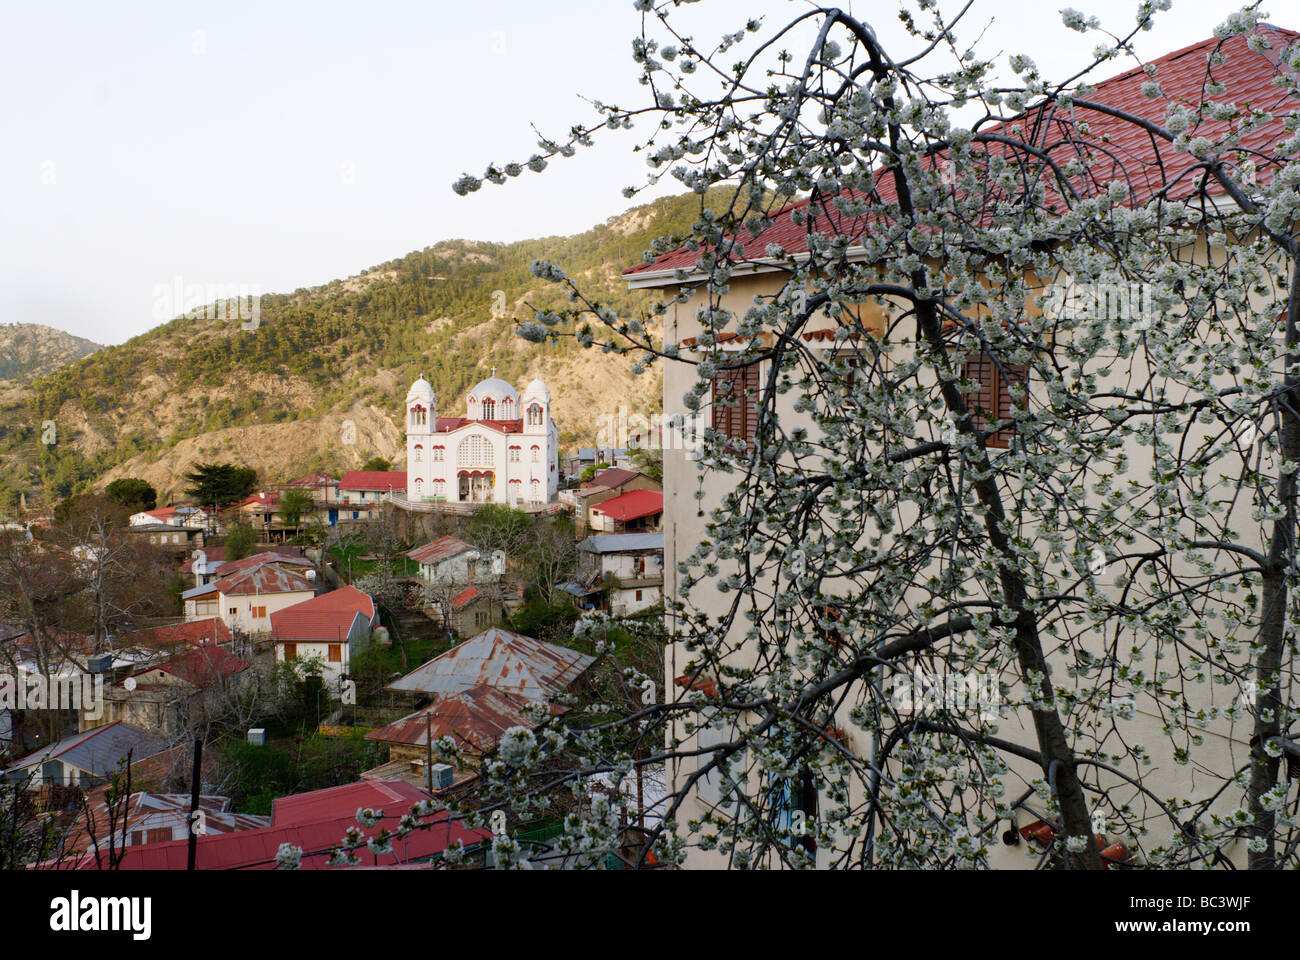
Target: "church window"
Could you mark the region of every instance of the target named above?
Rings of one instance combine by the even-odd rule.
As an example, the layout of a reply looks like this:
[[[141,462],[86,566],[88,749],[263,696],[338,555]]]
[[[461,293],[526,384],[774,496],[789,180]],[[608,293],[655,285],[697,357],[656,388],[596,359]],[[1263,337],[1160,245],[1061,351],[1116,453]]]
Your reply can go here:
[[[458,466],[491,466],[494,461],[493,447],[489,441],[479,436],[469,436],[458,445]]]

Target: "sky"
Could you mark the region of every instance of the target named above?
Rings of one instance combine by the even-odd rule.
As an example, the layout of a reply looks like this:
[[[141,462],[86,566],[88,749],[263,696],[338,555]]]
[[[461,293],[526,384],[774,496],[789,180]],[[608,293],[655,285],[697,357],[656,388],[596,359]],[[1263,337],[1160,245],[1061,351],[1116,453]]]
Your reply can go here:
[[[121,343],[170,318],[161,289],[181,285],[284,292],[349,276],[448,238],[503,241],[579,232],[628,208],[621,189],[645,178],[644,159],[631,151],[642,130],[620,131],[546,170],[460,198],[449,187],[462,172],[481,174],[487,163],[526,160],[537,148],[532,126],[554,138],[595,115],[583,97],[629,106],[645,95],[629,52],[641,20],[630,0],[441,0],[344,2],[271,0],[194,3],[172,0],[109,3],[0,0],[0,323],[40,322],[106,344]],[[957,36],[988,55],[1030,54],[1048,77],[1085,64],[1097,39],[1064,29],[1058,10],[1070,4],[1118,31],[1131,27],[1137,3],[1126,0],[976,0]],[[1136,44],[1147,59],[1203,39],[1239,4],[1209,0],[1178,0]],[[682,11],[696,37],[715,36],[761,14],[770,25],[810,8],[804,0],[706,0]],[[870,21],[889,50],[912,49],[897,20],[895,0],[841,4]],[[1271,22],[1298,28],[1281,3]],[[668,182],[638,200],[681,190]]]

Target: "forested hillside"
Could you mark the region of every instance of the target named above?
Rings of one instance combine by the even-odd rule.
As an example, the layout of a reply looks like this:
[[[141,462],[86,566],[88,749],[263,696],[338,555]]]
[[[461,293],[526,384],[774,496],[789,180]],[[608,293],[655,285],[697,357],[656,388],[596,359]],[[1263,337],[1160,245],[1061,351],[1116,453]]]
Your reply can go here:
[[[181,317],[118,346],[108,347],[0,396],[0,505],[9,508],[21,490],[53,500],[127,474],[148,478],[161,491],[180,490],[174,479],[202,458],[236,459],[258,468],[266,485],[311,469],[348,469],[375,455],[404,458],[399,410],[410,381],[423,372],[436,387],[441,413],[460,414],[467,389],[492,371],[515,383],[540,375],[551,385],[563,445],[591,445],[597,417],[623,404],[646,413],[660,409],[658,374],[632,377],[625,361],[566,342],[558,346],[534,345],[514,335],[514,319],[531,319],[529,306],[555,305],[558,294],[529,273],[529,264],[540,257],[560,264],[587,289],[621,311],[642,309],[649,295],[628,291],[619,276],[660,234],[683,235],[699,211],[699,196],[686,195],[645,204],[581,234],[501,244],[450,239],[321,287],[263,296],[257,327],[238,317]],[[42,423],[55,423],[56,443],[43,443]]]

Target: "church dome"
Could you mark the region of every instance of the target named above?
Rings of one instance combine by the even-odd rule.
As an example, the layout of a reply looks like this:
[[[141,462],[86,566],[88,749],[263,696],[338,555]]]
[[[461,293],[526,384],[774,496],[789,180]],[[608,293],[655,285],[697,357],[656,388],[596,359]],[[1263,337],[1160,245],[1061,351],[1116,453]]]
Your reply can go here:
[[[471,389],[470,394],[475,400],[480,402],[486,399],[492,399],[500,402],[508,397],[517,402],[519,398],[518,391],[506,381],[493,375],[481,381]]]
[[[435,396],[431,384],[421,375],[413,384],[408,392],[407,399],[408,404],[422,401],[431,408],[434,404]]]
[[[549,403],[551,399],[550,393],[544,382],[539,379],[534,379],[527,387],[525,391],[525,397],[529,399],[535,399],[544,403]]]

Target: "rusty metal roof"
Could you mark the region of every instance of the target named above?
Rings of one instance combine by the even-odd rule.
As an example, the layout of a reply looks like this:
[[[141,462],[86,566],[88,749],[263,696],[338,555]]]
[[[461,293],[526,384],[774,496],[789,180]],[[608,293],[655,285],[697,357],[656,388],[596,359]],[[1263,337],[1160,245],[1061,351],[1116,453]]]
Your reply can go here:
[[[496,627],[492,627],[435,658],[389,686],[393,690],[446,697],[454,695],[484,684],[534,700],[544,700],[563,691],[594,662],[594,658],[569,648],[547,643]]]
[[[406,556],[420,564],[427,565],[432,565],[465,552],[475,550],[473,546],[452,536],[444,536],[432,542],[410,550]]]
[[[444,736],[451,737],[460,747],[482,755],[493,750],[506,730],[518,726],[532,728],[538,725],[536,719],[525,715],[524,710],[533,700],[483,684],[463,692],[440,699],[433,704],[366,735],[367,739],[388,743],[425,747],[431,737],[435,741]]]

